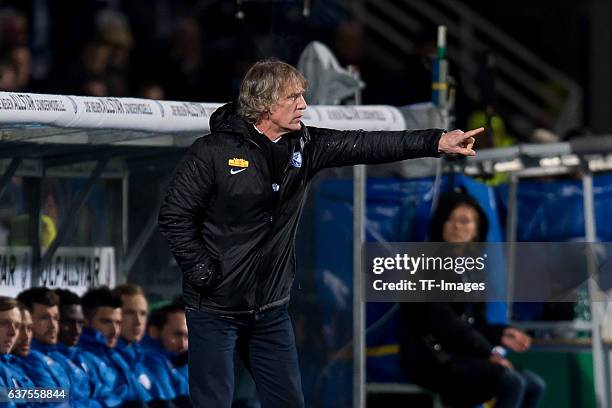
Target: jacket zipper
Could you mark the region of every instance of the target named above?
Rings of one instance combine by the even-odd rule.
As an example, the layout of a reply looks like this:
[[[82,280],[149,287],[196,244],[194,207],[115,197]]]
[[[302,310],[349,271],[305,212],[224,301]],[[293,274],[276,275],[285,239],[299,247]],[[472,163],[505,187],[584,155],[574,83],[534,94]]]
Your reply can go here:
[[[279,212],[281,207],[282,197],[283,199],[284,190],[285,189],[281,188],[284,184],[289,167],[292,162],[292,158],[294,151],[293,149],[290,154],[289,159],[286,165],[281,178],[279,188],[280,188],[279,193],[279,195],[277,203],[276,208],[273,209],[273,216],[275,220]]]
[[[278,200],[274,209],[272,209],[269,219],[270,228],[268,232],[267,239],[272,234],[274,222],[280,209],[284,190],[282,187],[286,178],[287,172],[292,161],[293,149],[289,157],[281,178],[279,188],[280,188]],[[252,312],[256,320],[260,310],[261,296],[261,287],[260,283],[262,271],[261,271],[263,263],[261,262],[257,271],[256,280],[255,303]],[[268,265],[270,262],[270,254],[271,248],[266,251]],[[262,149],[256,142],[250,139],[246,139],[256,146],[260,150]],[[269,240],[265,240],[264,245],[268,245]]]
[[[260,292],[261,292],[260,286],[262,264],[261,260],[262,258],[260,256],[260,263],[258,269],[257,267],[256,276],[255,301],[253,309],[248,313],[253,315],[256,320],[257,316],[260,307],[259,305],[261,298]],[[266,234],[266,238],[268,238],[272,231],[273,216],[271,214],[268,220],[270,228]],[[263,151],[262,150],[261,146],[256,142],[250,138],[246,138],[246,140],[255,146],[259,151]],[[267,245],[268,239],[264,240],[264,245]],[[269,166],[266,159],[266,164],[268,167],[268,172],[270,171]],[[264,179],[264,185],[266,184]]]

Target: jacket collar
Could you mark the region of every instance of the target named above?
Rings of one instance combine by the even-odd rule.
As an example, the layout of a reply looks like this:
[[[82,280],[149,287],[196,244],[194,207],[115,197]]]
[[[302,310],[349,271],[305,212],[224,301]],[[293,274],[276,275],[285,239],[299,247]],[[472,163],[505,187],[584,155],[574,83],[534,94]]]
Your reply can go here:
[[[109,351],[109,347],[107,346],[106,339],[103,334],[99,331],[92,328],[84,327],[78,344],[84,349],[94,349],[103,352]]]
[[[47,354],[54,351],[57,351],[57,345],[52,345],[40,342],[35,339],[32,339],[31,344],[31,348],[44,354]]]
[[[230,102],[220,107],[211,115],[210,122],[210,128],[212,133],[213,132],[236,133],[243,136],[247,136],[249,134],[249,130],[248,126],[252,126],[237,114],[236,110],[237,104],[234,102]]]
[[[14,360],[15,357],[12,354],[8,353],[9,354],[4,354],[0,355],[0,362],[7,364],[11,364]]]
[[[71,359],[76,355],[78,351],[78,347],[76,346],[72,346],[70,347],[62,343],[58,343],[56,347],[57,347],[57,351],[64,355],[69,357]]]
[[[144,357],[143,352],[143,348],[139,342],[133,343],[129,343],[120,337],[118,340],[116,347],[117,351],[129,362],[141,361]]]
[[[253,126],[253,124],[248,122],[237,114],[237,102],[230,102],[220,107],[211,115],[210,122],[210,126],[211,132],[219,132],[236,134],[240,137],[251,141],[258,145],[259,145],[254,133],[258,131]],[[285,138],[295,140],[304,135],[306,127],[302,122],[300,131],[291,132],[282,136]]]

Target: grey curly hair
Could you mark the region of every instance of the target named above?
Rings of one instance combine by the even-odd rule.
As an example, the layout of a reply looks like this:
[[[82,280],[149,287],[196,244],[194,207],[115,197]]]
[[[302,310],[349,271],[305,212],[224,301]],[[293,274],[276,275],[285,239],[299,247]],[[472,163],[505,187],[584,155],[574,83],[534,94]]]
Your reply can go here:
[[[296,85],[306,89],[307,85],[307,81],[304,77],[296,68],[291,65],[276,59],[268,59],[257,62],[250,68],[242,81],[238,101],[238,113],[247,121],[251,123],[255,123],[282,97],[281,93],[285,91],[288,85]]]

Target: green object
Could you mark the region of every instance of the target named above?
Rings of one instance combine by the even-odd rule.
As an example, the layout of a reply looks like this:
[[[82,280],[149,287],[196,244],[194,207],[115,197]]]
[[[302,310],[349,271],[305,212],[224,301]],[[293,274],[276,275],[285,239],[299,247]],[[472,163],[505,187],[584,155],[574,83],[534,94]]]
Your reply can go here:
[[[445,58],[445,51],[446,51],[445,47],[438,47],[438,57],[440,60]]]
[[[559,352],[537,351],[522,353],[510,353],[509,358],[516,367],[530,370],[538,374],[546,381],[547,387],[539,408],[596,408],[594,385],[592,355],[590,351],[563,351]]]
[[[171,303],[171,301],[167,300],[157,300],[159,301],[150,302],[148,306],[148,311],[151,312],[151,311],[162,307],[167,305]]]

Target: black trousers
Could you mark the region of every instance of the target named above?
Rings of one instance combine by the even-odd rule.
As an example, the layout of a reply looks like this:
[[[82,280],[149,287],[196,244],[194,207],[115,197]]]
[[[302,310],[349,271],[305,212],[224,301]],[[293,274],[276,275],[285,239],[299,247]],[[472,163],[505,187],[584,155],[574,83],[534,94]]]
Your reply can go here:
[[[189,337],[189,377],[190,395],[195,408],[230,408],[234,389],[234,353],[236,349],[255,382],[262,408],[297,408],[304,407],[304,401],[293,328],[285,305],[269,309],[256,315],[240,316],[221,315],[202,310],[187,309],[186,313]]]

